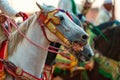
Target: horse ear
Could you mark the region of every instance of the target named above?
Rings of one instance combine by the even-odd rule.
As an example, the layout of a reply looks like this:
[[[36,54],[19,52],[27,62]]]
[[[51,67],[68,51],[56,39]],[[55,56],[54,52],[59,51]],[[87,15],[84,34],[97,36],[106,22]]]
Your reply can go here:
[[[36,1],[36,5],[41,9],[39,10],[43,10],[41,5],[37,2]]]
[[[41,10],[44,12],[45,10],[45,12],[48,11],[49,7],[48,9],[49,6],[43,3],[41,6],[40,4],[36,2],[37,5],[40,9]]]

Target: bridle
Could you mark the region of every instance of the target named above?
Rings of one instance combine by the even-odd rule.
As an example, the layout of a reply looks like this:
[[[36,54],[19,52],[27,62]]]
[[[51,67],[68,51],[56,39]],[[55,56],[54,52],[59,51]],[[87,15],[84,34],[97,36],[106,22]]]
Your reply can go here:
[[[58,11],[62,11],[60,9],[56,9],[56,10],[51,11],[46,14],[45,13],[41,11],[40,16],[39,14],[38,21],[39,23],[44,35],[49,42],[53,42],[49,40],[46,34],[45,27],[45,25],[47,29],[55,35],[64,43],[69,46],[70,46],[70,43],[68,39],[57,29],[55,25],[59,25],[60,23],[60,19],[56,16],[55,15]]]
[[[4,33],[8,39],[9,37],[12,32],[12,27],[10,22],[8,21],[10,20],[7,20],[9,17],[3,14],[1,15],[0,16],[0,25],[3,29]],[[12,18],[11,21],[13,22]],[[6,27],[7,26],[9,27]]]
[[[66,37],[57,29],[55,25],[59,25],[60,23],[60,19],[57,17],[53,15],[58,12],[59,10],[60,12],[60,9],[56,9],[56,10],[51,11],[46,14],[48,15],[45,15],[41,12],[37,20],[40,25],[44,35],[45,36],[47,40],[51,42],[47,37],[46,33],[45,28],[46,27],[54,34],[64,43],[69,46],[70,46],[70,43]],[[53,53],[58,53],[58,52],[51,50],[50,50],[47,48],[45,48],[40,45],[39,45],[36,43],[32,41],[22,33],[20,29],[19,29],[17,24],[14,22],[8,17],[6,17],[6,21],[14,27],[24,38],[28,40],[28,42],[29,42],[35,46],[39,48],[41,48],[45,50],[49,51]],[[8,38],[9,36],[10,35],[12,31],[11,32],[11,27],[7,27],[10,28],[10,31],[9,31],[5,28],[3,24],[2,23],[3,27],[3,28],[5,32],[5,35],[6,33]],[[65,51],[64,49],[60,49],[52,46],[49,47],[51,47],[55,49],[56,49],[60,50]]]
[[[45,28],[45,26],[54,34],[64,43],[69,46],[70,46],[70,42],[68,40],[55,26],[55,25],[59,25],[60,23],[60,19],[57,17],[53,15],[59,11],[59,9],[57,9],[52,11],[46,14],[48,15],[46,16],[41,12],[37,20],[39,20],[37,21],[41,23],[39,23],[43,31],[44,36],[46,36],[46,38],[49,42],[50,41],[47,37],[46,34],[44,26]],[[2,25],[3,28],[7,37],[9,38],[10,34],[11,36],[12,29],[10,25],[12,25],[20,34],[32,44],[39,48],[41,48],[49,51],[53,53],[59,53],[56,51],[50,50],[46,48],[44,48],[41,46],[32,41],[22,33],[21,29],[20,31],[16,23],[12,21],[9,17],[5,17],[7,22],[9,23],[9,26],[7,30],[4,26],[5,26],[4,24],[3,26],[4,22],[2,22]],[[14,65],[10,65],[9,64],[9,68],[8,65],[5,64],[7,63],[11,63],[5,60],[1,59],[0,60],[2,62],[6,67],[7,65],[7,68],[6,68],[8,72],[12,74],[13,76],[17,78],[16,75],[16,73],[19,77],[20,76],[22,75],[18,75],[15,71],[17,71],[18,68],[19,70],[18,66],[16,70],[16,66]],[[32,75],[28,73],[23,70],[21,70],[22,72],[23,73],[30,76],[27,76],[30,77],[31,76],[32,77],[37,80],[42,80],[44,79],[39,79]],[[10,67],[14,67],[14,71],[13,69],[12,71]],[[64,54],[62,53],[61,53],[59,54]],[[55,49],[57,49],[56,47]]]

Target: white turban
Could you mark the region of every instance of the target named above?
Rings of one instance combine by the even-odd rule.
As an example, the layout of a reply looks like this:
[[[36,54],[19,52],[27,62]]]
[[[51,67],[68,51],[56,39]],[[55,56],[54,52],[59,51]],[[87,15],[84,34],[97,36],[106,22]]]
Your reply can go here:
[[[111,3],[112,3],[112,0],[104,0],[104,4]]]

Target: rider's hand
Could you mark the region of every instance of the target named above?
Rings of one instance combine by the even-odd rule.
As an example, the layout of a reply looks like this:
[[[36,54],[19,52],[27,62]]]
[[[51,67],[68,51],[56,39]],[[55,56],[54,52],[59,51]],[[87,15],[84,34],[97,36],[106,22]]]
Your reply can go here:
[[[28,17],[28,15],[27,14],[23,12],[20,12],[16,14],[16,17],[22,17],[23,19],[23,21],[27,19]]]

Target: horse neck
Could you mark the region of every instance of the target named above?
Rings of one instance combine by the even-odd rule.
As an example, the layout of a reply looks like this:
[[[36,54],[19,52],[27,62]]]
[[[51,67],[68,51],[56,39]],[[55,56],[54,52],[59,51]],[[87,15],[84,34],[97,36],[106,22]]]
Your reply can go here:
[[[40,76],[43,69],[47,54],[47,51],[43,49],[39,48],[32,44],[27,40],[24,37],[23,40],[20,42],[19,43],[16,48],[16,50],[14,50],[12,55],[10,57],[9,55],[9,60],[13,62],[15,65],[19,66],[29,73],[34,75],[38,77]],[[32,20],[28,20],[25,25],[23,24],[21,25],[25,27],[30,26],[29,27],[28,30],[26,34],[26,38],[27,37],[31,40],[37,44],[38,44],[46,48],[48,47],[49,43],[44,36],[43,33],[40,28],[39,25],[36,20],[37,18],[37,16],[32,16],[34,17],[30,19]],[[34,23],[33,21],[34,19]],[[26,25],[27,24],[27,26]]]

